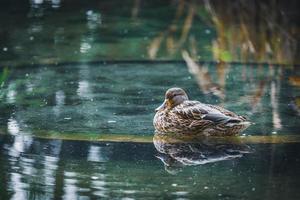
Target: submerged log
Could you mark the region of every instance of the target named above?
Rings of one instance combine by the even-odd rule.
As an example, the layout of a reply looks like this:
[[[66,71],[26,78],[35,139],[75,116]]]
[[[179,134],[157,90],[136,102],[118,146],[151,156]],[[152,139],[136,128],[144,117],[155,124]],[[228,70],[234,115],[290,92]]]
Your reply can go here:
[[[161,140],[162,142],[173,143],[178,143],[187,142],[189,143],[194,142],[196,143],[204,140],[208,140],[213,141],[216,143],[232,143],[236,144],[240,143],[249,144],[270,144],[293,143],[300,143],[300,135],[259,135],[237,136],[213,137],[185,136],[159,135],[147,135],[139,134],[141,135],[133,134],[111,134],[89,133],[68,133],[49,131],[35,131],[29,135],[23,135],[31,137],[43,139],[66,140],[82,141],[99,142],[123,142],[146,143],[153,143],[153,136],[157,140]],[[11,135],[3,130],[0,130],[0,135]],[[22,136],[22,133],[17,134]]]

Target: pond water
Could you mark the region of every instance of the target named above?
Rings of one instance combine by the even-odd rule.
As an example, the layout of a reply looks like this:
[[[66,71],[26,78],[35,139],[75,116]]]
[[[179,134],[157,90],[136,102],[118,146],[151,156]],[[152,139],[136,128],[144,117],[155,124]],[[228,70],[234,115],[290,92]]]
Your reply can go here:
[[[298,199],[300,195],[297,191],[300,185],[299,161],[299,144],[268,144],[252,145],[253,153],[226,159],[227,154],[208,155],[217,162],[185,167],[183,163],[173,171],[162,157],[156,157],[158,152],[152,143],[120,142],[98,142],[88,139],[90,142],[59,140],[67,133],[72,140],[78,140],[83,134],[85,139],[103,135],[110,137],[114,134],[133,137],[152,137],[154,130],[152,124],[155,109],[163,100],[163,96],[166,89],[173,86],[179,86],[185,88],[191,98],[209,103],[218,104],[246,116],[255,124],[245,131],[245,135],[297,135],[299,128],[299,113],[296,94],[300,92],[287,77],[295,76],[295,70],[286,69],[279,66],[229,65],[217,65],[209,64],[210,75],[216,78],[219,92],[207,91],[203,89],[195,76],[189,72],[185,63],[90,63],[92,64],[26,67],[10,69],[10,75],[1,91],[1,135],[0,139],[2,178],[1,197],[15,199],[64,199],[105,197],[110,198],[171,198],[268,199]],[[224,69],[225,82],[220,84],[216,70]],[[201,154],[209,150],[205,148],[199,150]],[[197,161],[201,155],[193,155]],[[185,151],[183,159],[190,153]],[[53,140],[37,138],[58,138]]]
[[[199,199],[300,199],[299,189],[300,185],[300,82],[298,32],[297,0],[289,4],[254,1],[249,4],[239,0],[234,4],[215,1],[194,2],[190,1],[86,1],[3,1],[0,6],[0,177],[0,199]],[[162,103],[165,91],[171,87],[183,87],[191,99],[222,106],[248,118],[253,124],[239,137],[219,142],[213,139],[169,142],[162,139],[153,139],[154,129],[152,122],[155,108]]]
[[[124,134],[152,135],[154,130],[152,123],[155,108],[161,104],[164,98],[164,93],[168,88],[176,86],[184,88],[191,98],[202,102],[221,105],[230,110],[248,117],[255,125],[246,130],[245,134],[258,135],[285,134],[296,134],[300,127],[297,106],[297,94],[300,95],[300,90],[289,82],[289,77],[294,77],[295,70],[286,69],[279,66],[259,65],[202,64],[201,68],[208,67],[210,71],[204,76],[210,76],[212,80],[208,79],[197,80],[198,74],[189,73],[186,63],[142,63],[107,63],[73,64],[57,66],[48,66],[26,67],[10,69],[9,77],[1,91],[1,117],[0,127],[12,134],[23,132],[34,135],[36,131],[49,131],[75,133]]]
[[[202,165],[185,167],[165,170],[163,163],[156,157],[157,151],[151,143],[107,143],[36,139],[30,140],[20,136],[16,137],[0,136],[0,143],[1,155],[0,160],[1,178],[0,189],[2,199],[93,199],[101,198],[114,199],[124,198],[139,199],[270,199],[299,199],[300,175],[299,171],[300,163],[299,156],[300,149],[298,144],[251,145],[255,152],[239,158]]]

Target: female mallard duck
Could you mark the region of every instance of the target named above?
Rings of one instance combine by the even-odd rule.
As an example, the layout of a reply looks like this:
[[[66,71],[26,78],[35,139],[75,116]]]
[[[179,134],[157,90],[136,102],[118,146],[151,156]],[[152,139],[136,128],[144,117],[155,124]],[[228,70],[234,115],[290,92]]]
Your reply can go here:
[[[235,135],[246,129],[250,124],[245,117],[236,114],[221,107],[215,105],[205,104],[201,103],[197,101],[190,101],[186,93],[183,89],[179,88],[172,88],[166,91],[165,100],[162,105],[157,108],[153,123],[156,130],[159,132],[167,133],[200,134],[208,136],[220,136]]]

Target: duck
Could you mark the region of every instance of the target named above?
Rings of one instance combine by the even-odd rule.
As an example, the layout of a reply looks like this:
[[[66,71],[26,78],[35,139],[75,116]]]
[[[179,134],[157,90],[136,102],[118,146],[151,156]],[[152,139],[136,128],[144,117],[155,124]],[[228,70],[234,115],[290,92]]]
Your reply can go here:
[[[237,114],[219,106],[215,105],[207,104],[196,101],[189,100],[187,93],[181,88],[169,88],[165,94],[165,100],[159,107],[155,109],[155,115],[153,121],[155,131],[161,134],[166,133],[174,133],[188,135],[217,136],[233,136],[239,134],[250,126],[251,124],[245,117]]]

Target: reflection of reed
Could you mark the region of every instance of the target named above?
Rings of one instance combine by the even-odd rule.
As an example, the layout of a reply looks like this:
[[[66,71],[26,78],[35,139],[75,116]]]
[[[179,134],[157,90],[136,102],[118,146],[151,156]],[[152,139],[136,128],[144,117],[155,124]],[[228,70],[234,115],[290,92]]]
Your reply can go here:
[[[202,66],[196,63],[189,55],[186,51],[182,51],[182,55],[186,63],[190,73],[193,74],[199,86],[204,94],[213,94],[223,99],[225,98],[225,94],[224,92],[226,81],[225,82],[226,76],[226,70],[225,72],[226,67],[224,63],[221,63],[217,65],[217,69],[218,81],[220,83],[214,83],[208,71],[208,67],[206,66]]]
[[[292,101],[291,106],[293,109],[297,114],[298,115],[300,116],[300,97],[298,96],[299,97],[294,97],[296,98]]]
[[[289,79],[289,83],[294,86],[300,87],[300,76],[290,76]]]
[[[3,98],[4,94],[3,90],[2,89],[5,83],[5,82],[7,79],[9,75],[9,70],[6,66],[0,74],[0,100]]]
[[[38,199],[78,199],[78,196],[85,194],[92,188],[98,193],[94,196],[104,196],[107,191],[106,186],[105,162],[109,159],[112,151],[110,146],[104,145],[80,144],[79,146],[72,142],[67,142],[59,140],[37,140],[29,136],[18,135],[10,138],[5,137],[0,140],[1,157],[0,164],[11,168],[3,170],[1,174],[5,174],[6,185],[0,183],[3,187],[0,189],[1,195],[8,193],[11,195],[11,199],[30,199],[30,196],[38,196]],[[84,170],[85,166],[81,166],[82,162],[75,160],[79,158],[86,159],[84,163],[88,163],[89,170]],[[81,188],[88,188],[88,190],[81,191]],[[88,194],[92,196],[93,193]]]
[[[136,19],[138,16],[140,8],[140,0],[134,0],[134,3],[131,11],[131,15],[132,19]]]
[[[292,102],[291,101],[291,106],[294,111],[295,111],[297,115],[300,115],[300,98],[299,96],[295,96]],[[289,81],[290,85],[295,86],[293,87],[299,88],[300,86],[300,76],[296,75],[294,75],[289,77]]]
[[[172,23],[167,29],[161,32],[153,39],[148,48],[148,55],[150,59],[155,59],[157,56],[158,51],[160,50],[163,45],[164,42],[167,49],[166,49],[169,55],[169,56],[173,56],[175,54],[180,51],[186,42],[190,32],[192,25],[196,7],[195,3],[192,3],[188,5],[187,14],[184,20],[181,30],[178,30],[179,24],[179,20],[183,14],[184,12],[185,4],[186,3],[182,0],[178,2],[176,13]],[[180,34],[179,38],[175,38],[178,33]]]
[[[250,109],[248,115],[252,115],[256,113],[260,112],[264,109],[262,101],[266,96],[266,92],[270,90],[270,104],[272,108],[272,117],[273,127],[275,131],[282,128],[282,124],[279,109],[279,105],[278,101],[281,82],[280,79],[281,69],[280,67],[276,68],[270,64],[268,70],[269,71],[264,71],[262,65],[261,65],[254,69],[250,70],[250,73],[247,73],[246,66],[244,66],[244,70],[242,70],[242,80],[250,84],[244,84],[244,88],[245,94],[237,101],[240,103],[245,103],[249,105]],[[199,87],[204,94],[212,94],[224,100],[226,96],[226,92],[225,88],[226,84],[226,78],[229,72],[230,65],[222,62],[216,64],[216,68],[217,82],[214,82],[210,73],[207,66],[200,64],[196,63],[194,59],[193,60],[187,51],[183,51],[182,54],[184,60],[185,60],[190,73],[194,75],[195,79],[199,86]],[[293,77],[290,80],[291,84],[296,85],[297,83],[297,78]],[[195,52],[195,49],[191,49],[190,52]],[[265,77],[262,79],[257,79],[257,77]],[[268,90],[268,86],[271,88]]]
[[[0,88],[2,88],[3,87],[5,82],[8,77],[9,73],[9,70],[6,66],[1,73],[0,76]]]
[[[206,9],[211,16],[211,21],[215,28],[217,33],[217,37],[213,42],[212,52],[216,60],[231,61],[251,61],[264,62],[287,63],[293,63],[297,61],[297,42],[295,33],[291,28],[289,21],[282,11],[279,4],[274,3],[274,1],[265,2],[257,1],[238,1],[233,4],[232,2],[214,1],[205,0],[204,3]]]
[[[283,63],[292,64],[297,62],[298,57],[296,32],[291,25],[287,16],[283,14],[282,9],[279,5],[270,0],[266,2],[256,1],[237,1],[234,3],[215,0],[193,1],[189,2],[181,0],[177,4],[177,8],[174,18],[169,26],[155,37],[150,44],[148,50],[148,56],[152,59],[157,58],[157,52],[165,47],[169,55],[172,56],[181,51],[186,46],[191,45],[186,42],[188,38],[193,37],[193,33],[190,31],[193,26],[199,26],[201,23],[194,22],[195,18],[203,20],[206,24],[211,25],[216,32],[216,36],[208,45],[214,60],[219,61],[265,62],[278,63]],[[196,38],[194,45],[196,45],[201,38]],[[180,19],[186,14],[183,20],[183,24],[180,23]]]
[[[148,52],[149,57],[152,59],[156,58],[157,54],[158,51],[160,47],[164,37],[164,33],[161,33],[160,35],[153,39],[153,40],[149,47]]]
[[[270,92],[272,111],[272,118],[273,126],[275,130],[275,131],[282,128],[282,123],[279,112],[279,102],[278,104],[279,94],[280,90],[281,82],[280,76],[277,76],[275,80],[271,81],[271,88]],[[270,71],[273,75],[274,71],[274,68],[271,64],[270,66]],[[279,68],[280,72],[282,71]]]
[[[253,83],[254,88],[255,88],[253,92],[243,98],[248,99],[250,100],[249,105],[250,103],[252,110],[251,108],[251,113],[255,113],[259,111],[259,108],[261,108],[262,104],[261,104],[263,96],[264,96],[266,88],[267,85],[265,80],[261,80],[256,83],[257,84]]]

